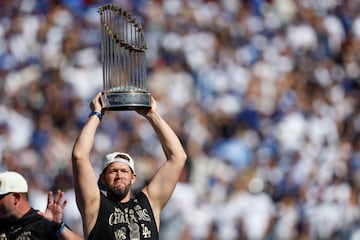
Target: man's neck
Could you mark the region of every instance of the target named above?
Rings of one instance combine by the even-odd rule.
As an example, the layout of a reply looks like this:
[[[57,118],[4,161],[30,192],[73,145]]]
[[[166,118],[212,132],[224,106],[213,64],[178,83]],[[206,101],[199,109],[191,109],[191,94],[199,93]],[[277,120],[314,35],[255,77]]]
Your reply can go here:
[[[126,203],[130,201],[131,197],[129,192],[125,197],[123,197],[112,194],[108,192],[107,195],[107,196],[110,200],[122,203]]]
[[[28,213],[31,208],[29,203],[27,201],[21,200],[23,201],[20,201],[16,209],[16,211],[15,215],[17,219],[19,219],[23,217],[26,213]]]

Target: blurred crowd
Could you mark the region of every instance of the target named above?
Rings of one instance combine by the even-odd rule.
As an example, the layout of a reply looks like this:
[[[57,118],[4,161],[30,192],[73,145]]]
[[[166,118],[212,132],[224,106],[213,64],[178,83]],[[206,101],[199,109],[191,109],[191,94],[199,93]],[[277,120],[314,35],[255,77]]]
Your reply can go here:
[[[100,20],[97,7],[107,3],[116,4],[132,13],[144,28],[147,47],[147,88],[157,100],[160,112],[179,136],[188,154],[188,162],[172,197],[162,213],[160,239],[203,240],[224,240],[247,239],[251,240],[336,239],[360,239],[360,212],[359,208],[360,172],[360,0],[354,0],[124,0],[105,1],[97,0],[1,0],[0,8],[0,170],[15,170],[25,175],[30,183],[30,195],[33,206],[41,210],[45,209],[47,190],[62,189],[69,203],[65,210],[64,221],[77,232],[82,233],[80,216],[76,207],[72,183],[71,152],[75,138],[89,114],[89,102],[96,93],[102,90],[102,65],[100,55]],[[147,123],[133,111],[111,111],[106,113],[96,137],[93,162],[99,171],[102,157],[105,153],[116,150],[126,151],[136,159],[138,187],[142,186],[165,159],[155,134]]]

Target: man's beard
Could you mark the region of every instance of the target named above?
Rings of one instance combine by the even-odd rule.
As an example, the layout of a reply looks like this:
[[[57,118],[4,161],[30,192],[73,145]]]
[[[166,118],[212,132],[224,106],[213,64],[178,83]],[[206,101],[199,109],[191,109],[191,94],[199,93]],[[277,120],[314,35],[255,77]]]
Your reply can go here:
[[[115,200],[119,201],[125,198],[130,190],[131,186],[131,184],[127,184],[129,185],[126,185],[125,189],[119,189],[117,188],[115,189],[108,186],[107,189],[107,196],[112,199]]]

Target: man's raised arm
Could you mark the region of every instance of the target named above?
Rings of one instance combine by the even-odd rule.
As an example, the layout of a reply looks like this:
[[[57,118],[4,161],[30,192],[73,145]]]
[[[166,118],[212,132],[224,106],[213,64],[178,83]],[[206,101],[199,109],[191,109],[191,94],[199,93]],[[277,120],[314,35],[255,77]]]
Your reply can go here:
[[[160,210],[163,208],[171,196],[184,166],[187,157],[185,152],[179,139],[174,132],[161,116],[158,113],[156,107],[156,102],[152,97],[152,108],[148,111],[143,110],[137,112],[146,118],[152,126],[158,137],[166,157],[166,161],[158,170],[148,185],[143,190],[144,193],[148,195],[157,221],[159,221]]]
[[[101,121],[103,111],[102,110],[101,93],[98,93],[90,104],[91,112],[88,120],[85,124],[75,142],[72,154],[72,160],[74,180],[74,185],[77,204],[83,220],[83,224],[85,239],[87,237],[95,224],[100,205],[100,193],[94,171],[90,161],[90,153],[92,149],[96,131]]]

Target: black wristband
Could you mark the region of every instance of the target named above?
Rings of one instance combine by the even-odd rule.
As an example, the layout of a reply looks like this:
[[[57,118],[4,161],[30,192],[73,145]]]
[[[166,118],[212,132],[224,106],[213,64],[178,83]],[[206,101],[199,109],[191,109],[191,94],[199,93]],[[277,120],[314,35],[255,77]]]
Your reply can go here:
[[[100,112],[94,111],[90,113],[89,118],[94,115],[96,115],[99,119],[101,123],[103,116]]]

